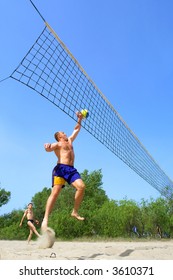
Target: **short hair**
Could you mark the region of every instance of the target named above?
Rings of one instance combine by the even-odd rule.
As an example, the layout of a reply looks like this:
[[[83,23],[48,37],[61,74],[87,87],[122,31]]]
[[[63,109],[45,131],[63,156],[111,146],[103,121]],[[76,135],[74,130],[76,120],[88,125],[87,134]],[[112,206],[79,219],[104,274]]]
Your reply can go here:
[[[55,138],[58,142],[59,140],[59,132],[56,132],[54,135]]]
[[[27,204],[29,205],[27,206],[32,205],[33,207],[33,203],[31,202]]]

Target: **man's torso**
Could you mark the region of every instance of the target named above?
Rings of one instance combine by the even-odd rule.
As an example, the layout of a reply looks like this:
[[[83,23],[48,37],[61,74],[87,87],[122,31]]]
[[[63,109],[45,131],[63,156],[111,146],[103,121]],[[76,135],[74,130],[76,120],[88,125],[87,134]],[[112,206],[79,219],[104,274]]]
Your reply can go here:
[[[73,166],[74,164],[74,152],[73,147],[71,141],[68,140],[67,142],[60,142],[60,144],[59,149],[57,149],[54,151],[58,159],[58,163],[69,165]]]

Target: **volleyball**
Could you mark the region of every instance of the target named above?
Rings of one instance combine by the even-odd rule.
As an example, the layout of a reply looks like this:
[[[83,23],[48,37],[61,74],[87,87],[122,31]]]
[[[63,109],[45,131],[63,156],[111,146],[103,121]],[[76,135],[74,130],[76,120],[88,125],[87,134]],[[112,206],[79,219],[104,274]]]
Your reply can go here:
[[[90,115],[89,114],[87,109],[83,109],[82,111],[81,109],[81,113],[83,117],[84,118],[86,118]]]

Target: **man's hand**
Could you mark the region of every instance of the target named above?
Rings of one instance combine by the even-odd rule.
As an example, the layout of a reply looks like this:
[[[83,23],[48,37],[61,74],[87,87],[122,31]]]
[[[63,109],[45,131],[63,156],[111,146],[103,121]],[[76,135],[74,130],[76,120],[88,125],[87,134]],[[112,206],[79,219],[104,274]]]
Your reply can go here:
[[[51,146],[51,144],[49,143],[45,143],[44,146],[45,150],[49,149]]]
[[[35,220],[35,222],[38,226],[39,225],[39,221],[37,220]]]
[[[83,116],[81,112],[76,112],[76,114],[79,120],[82,120],[83,118]]]

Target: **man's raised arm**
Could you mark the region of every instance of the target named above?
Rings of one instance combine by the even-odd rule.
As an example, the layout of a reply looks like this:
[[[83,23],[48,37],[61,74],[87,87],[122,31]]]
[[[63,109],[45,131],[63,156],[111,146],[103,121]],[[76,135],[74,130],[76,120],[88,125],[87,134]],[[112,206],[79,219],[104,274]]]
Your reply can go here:
[[[72,134],[69,138],[72,142],[74,141],[78,134],[81,128],[81,122],[83,118],[83,116],[81,112],[77,112],[76,114],[78,118],[77,123]]]

